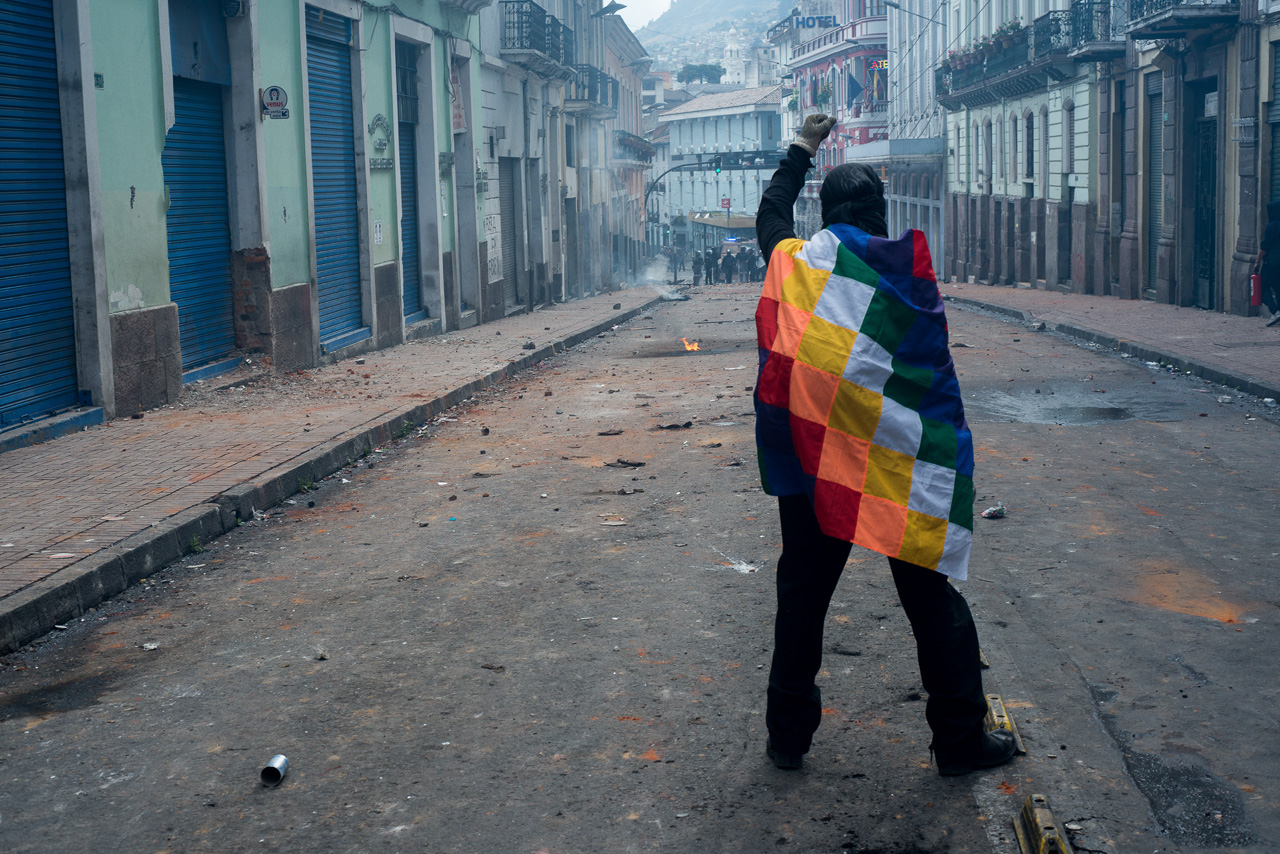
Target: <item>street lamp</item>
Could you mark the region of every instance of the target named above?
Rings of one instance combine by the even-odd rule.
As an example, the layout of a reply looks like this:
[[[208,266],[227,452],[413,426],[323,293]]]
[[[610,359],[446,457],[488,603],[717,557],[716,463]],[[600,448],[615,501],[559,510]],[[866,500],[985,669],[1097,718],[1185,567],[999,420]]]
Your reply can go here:
[[[937,21],[936,18],[937,11],[940,11],[942,7],[946,5],[946,0],[942,0],[939,4],[938,10],[935,12],[935,17],[926,17],[905,8],[898,3],[887,0],[883,0],[885,6],[896,9],[906,14],[914,16],[941,26],[941,22]]]

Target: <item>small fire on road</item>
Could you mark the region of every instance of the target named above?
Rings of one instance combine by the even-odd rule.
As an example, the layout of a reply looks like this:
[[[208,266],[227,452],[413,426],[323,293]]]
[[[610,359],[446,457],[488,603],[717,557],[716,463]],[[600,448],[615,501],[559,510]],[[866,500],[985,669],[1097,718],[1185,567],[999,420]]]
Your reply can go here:
[[[686,338],[682,337],[682,341],[687,352],[688,351],[700,351],[701,349],[697,341],[691,342]]]

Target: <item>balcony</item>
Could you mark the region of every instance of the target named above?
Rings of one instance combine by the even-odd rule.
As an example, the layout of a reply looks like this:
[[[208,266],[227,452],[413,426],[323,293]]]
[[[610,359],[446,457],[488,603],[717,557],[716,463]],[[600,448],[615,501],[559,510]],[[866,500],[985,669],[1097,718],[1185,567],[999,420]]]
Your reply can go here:
[[[1072,46],[1072,21],[1071,12],[1066,10],[1049,11],[1035,20],[1032,27],[1032,50],[1031,54],[1033,61],[1050,61],[1067,58]]]
[[[647,168],[651,163],[655,153],[655,148],[648,140],[635,134],[621,130],[614,130],[613,135],[613,166],[626,167]]]
[[[575,65],[577,75],[566,85],[564,110],[569,113],[584,114],[590,118],[607,119],[616,117],[620,92],[620,82],[594,66],[583,64]]]
[[[991,42],[969,53],[955,57],[935,70],[935,92],[938,101],[949,110],[982,107],[997,103],[1003,98],[1019,97],[1044,88],[1051,81],[1068,79],[1075,71],[1070,53],[1073,46],[1070,12],[1063,10],[1044,14],[1029,27],[996,36]]]
[[[575,74],[573,32],[532,0],[502,0],[503,28],[502,51],[503,57],[536,73],[548,77],[570,78]]]
[[[1107,61],[1122,57],[1125,52],[1124,22],[1118,19],[1122,14],[1113,18],[1113,11],[1123,13],[1123,8],[1113,9],[1113,0],[1074,0],[1071,6],[1072,24],[1072,48],[1069,55],[1078,62]]]
[[[453,7],[463,12],[468,15],[473,15],[477,14],[482,10],[492,5],[493,0],[441,0],[442,5]]]
[[[1189,31],[1236,23],[1239,18],[1239,0],[1129,0],[1129,21],[1126,32],[1135,39],[1175,38],[1185,36]]]

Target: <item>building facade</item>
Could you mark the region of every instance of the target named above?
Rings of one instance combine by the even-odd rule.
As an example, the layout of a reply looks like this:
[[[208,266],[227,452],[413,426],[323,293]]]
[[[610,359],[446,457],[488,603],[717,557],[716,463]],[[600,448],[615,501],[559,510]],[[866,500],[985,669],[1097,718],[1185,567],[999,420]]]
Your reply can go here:
[[[806,116],[821,112],[836,117],[837,123],[815,157],[817,167],[807,182],[797,205],[797,232],[806,237],[822,228],[818,192],[825,176],[834,166],[855,162],[869,163],[885,178],[888,160],[889,72],[887,16],[883,0],[811,0],[801,3],[788,21],[790,34],[771,30],[771,37],[785,55],[793,89],[785,108],[797,131]]]
[[[962,0],[953,11],[949,27],[954,44],[935,72],[935,93],[947,111],[945,136],[948,153],[945,200],[947,272],[958,278],[1005,284],[1028,281],[1049,288],[1092,292],[1095,273],[1088,261],[1094,245],[1099,203],[1099,180],[1093,165],[1098,155],[1097,59],[1116,49],[1108,31],[1100,41],[1089,27],[1073,28],[1071,8],[1048,8],[1044,0],[1020,0],[993,10],[983,4]]]
[[[887,174],[885,178],[889,234],[896,235],[909,228],[919,229],[925,234],[930,247],[936,275],[941,276],[945,268],[944,221],[942,199],[945,188],[944,163],[944,137],[945,111],[937,102],[934,87],[934,70],[946,52],[946,14],[928,0],[903,0],[898,8],[888,8],[887,30],[890,48]]]
[[[1249,271],[1257,252],[1266,201],[1274,197],[1271,182],[1275,176],[1273,118],[1267,105],[1275,100],[1275,30],[1264,22],[1274,15],[1255,0],[1195,4],[1162,0],[1131,0],[1117,11],[1128,14],[1117,22],[1127,39],[1125,53],[1104,68],[1098,95],[1103,121],[1100,167],[1103,198],[1094,262],[1102,293],[1249,315]],[[1264,158],[1263,141],[1272,145]]]
[[[51,417],[99,420],[175,401],[186,383],[230,369],[248,355],[281,371],[297,370],[611,286],[609,256],[592,247],[611,245],[609,129],[620,96],[617,82],[603,71],[607,20],[597,0],[563,0],[550,12],[537,4],[486,0],[406,0],[380,6],[355,0],[26,0],[0,8],[0,136],[15,142],[0,148],[0,293],[8,333],[0,337],[0,433]],[[616,199],[615,233],[639,232],[638,202]],[[621,195],[640,193],[632,179]]]
[[[711,214],[728,219],[735,215],[754,218],[762,193],[776,167],[779,153],[784,146],[781,124],[781,87],[773,86],[703,95],[659,115],[658,123],[666,128],[666,169],[676,168],[663,177],[656,169],[653,177],[663,185],[656,198],[658,223],[682,222],[688,230],[695,216]],[[687,230],[683,240],[676,236],[674,241],[699,250],[691,232]]]

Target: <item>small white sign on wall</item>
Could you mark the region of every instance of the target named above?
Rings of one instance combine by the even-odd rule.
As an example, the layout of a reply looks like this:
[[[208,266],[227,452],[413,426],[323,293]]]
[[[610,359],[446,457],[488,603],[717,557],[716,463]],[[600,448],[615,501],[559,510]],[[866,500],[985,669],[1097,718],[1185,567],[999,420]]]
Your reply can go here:
[[[381,245],[383,242],[383,236],[382,221],[376,220],[373,224],[373,241],[375,245]]]

